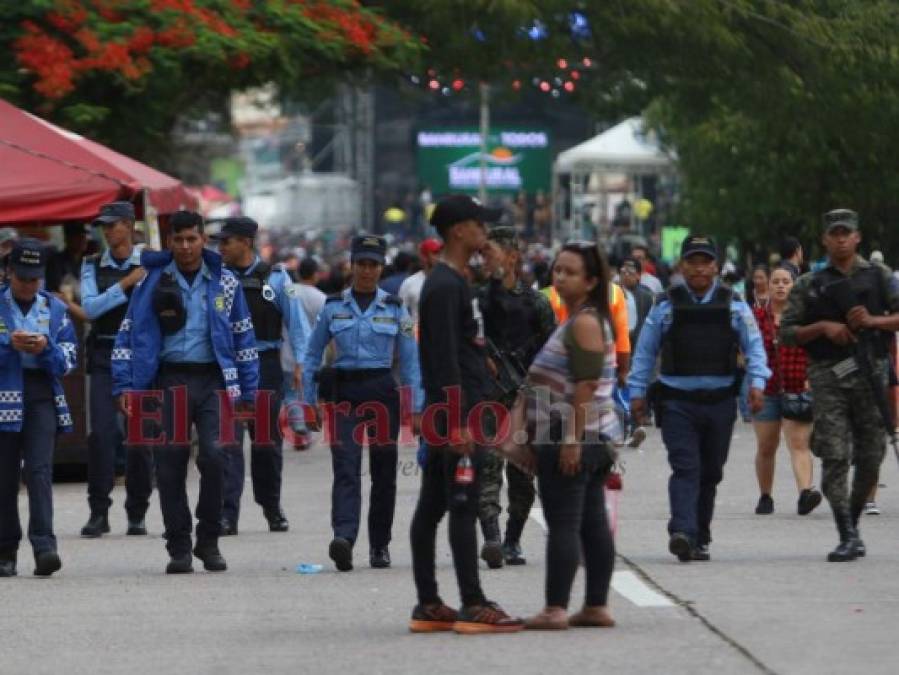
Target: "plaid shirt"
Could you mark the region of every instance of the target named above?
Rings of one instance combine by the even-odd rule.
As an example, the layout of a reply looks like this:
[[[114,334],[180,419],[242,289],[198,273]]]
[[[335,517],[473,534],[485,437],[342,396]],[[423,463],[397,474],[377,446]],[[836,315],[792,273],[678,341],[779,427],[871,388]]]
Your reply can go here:
[[[764,395],[774,396],[783,392],[790,393],[800,393],[806,390],[807,372],[808,361],[806,352],[803,348],[786,346],[779,341],[777,328],[769,307],[755,307],[753,311],[762,336],[768,360],[768,367],[772,370],[772,375],[767,382]]]

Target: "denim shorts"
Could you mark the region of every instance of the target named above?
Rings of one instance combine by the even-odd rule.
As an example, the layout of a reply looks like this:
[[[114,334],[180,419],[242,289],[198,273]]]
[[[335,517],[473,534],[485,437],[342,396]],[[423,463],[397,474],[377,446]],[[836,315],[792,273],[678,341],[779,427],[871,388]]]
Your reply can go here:
[[[774,396],[764,395],[764,404],[761,410],[757,413],[752,414],[752,420],[760,422],[777,422],[782,420],[782,410],[781,395],[772,395]]]

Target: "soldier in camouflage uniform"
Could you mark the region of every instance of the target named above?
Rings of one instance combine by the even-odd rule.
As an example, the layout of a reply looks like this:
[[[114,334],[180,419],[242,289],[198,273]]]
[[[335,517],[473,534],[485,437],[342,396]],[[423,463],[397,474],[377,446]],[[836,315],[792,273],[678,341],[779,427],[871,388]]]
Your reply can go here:
[[[485,268],[490,280],[479,290],[478,301],[483,318],[491,361],[490,366],[498,384],[493,399],[510,408],[514,400],[516,386],[521,384],[532,361],[555,328],[555,316],[546,297],[525,285],[520,278],[521,253],[515,229],[511,227],[494,227],[488,236],[488,243],[484,252]],[[500,568],[504,562],[514,565],[526,564],[520,546],[520,537],[535,498],[534,480],[508,462],[505,467],[509,488],[509,513],[504,540],[500,541],[500,496],[503,480],[503,459],[491,451],[480,473],[479,517],[485,541],[481,555],[491,568]],[[496,429],[487,429],[491,437]]]
[[[828,254],[828,264],[824,269],[802,276],[794,286],[782,318],[780,334],[784,344],[805,346],[809,355],[808,379],[812,390],[814,423],[811,445],[812,452],[822,460],[822,489],[832,508],[840,539],[838,547],[827,556],[829,561],[840,562],[853,560],[867,553],[858,533],[858,522],[868,494],[877,483],[879,468],[885,453],[885,427],[877,397],[885,396],[888,372],[889,345],[899,327],[899,283],[885,267],[865,261],[856,252],[860,239],[857,214],[840,208],[825,214],[823,242]],[[850,493],[847,484],[850,463],[855,465]]]

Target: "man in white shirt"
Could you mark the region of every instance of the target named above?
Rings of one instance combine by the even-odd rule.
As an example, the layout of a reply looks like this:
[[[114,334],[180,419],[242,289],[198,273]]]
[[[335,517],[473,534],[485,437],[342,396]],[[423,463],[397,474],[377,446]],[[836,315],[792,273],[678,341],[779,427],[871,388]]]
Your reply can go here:
[[[314,327],[318,315],[325,303],[327,295],[316,287],[319,267],[317,261],[311,257],[306,257],[299,263],[298,272],[300,279],[299,283],[294,284],[292,289],[295,295],[299,300],[306,314],[310,327]],[[289,388],[292,377],[285,377],[284,381],[289,386],[285,389],[284,401],[288,411],[288,417],[292,431],[294,449],[300,451],[307,449],[309,444],[307,431],[301,408],[295,403],[299,400],[299,392]],[[294,360],[291,350],[282,348],[281,360],[283,371],[293,374]]]
[[[420,261],[423,269],[408,277],[401,285],[398,294],[414,322],[418,323],[418,306],[422,288],[426,277],[438,260],[442,246],[442,242],[434,238],[423,240],[419,246]]]

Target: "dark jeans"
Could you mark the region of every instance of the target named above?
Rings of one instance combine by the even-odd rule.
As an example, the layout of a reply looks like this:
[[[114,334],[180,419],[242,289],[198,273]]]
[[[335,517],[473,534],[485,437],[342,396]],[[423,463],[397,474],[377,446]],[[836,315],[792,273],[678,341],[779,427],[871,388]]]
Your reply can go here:
[[[257,436],[254,422],[246,425],[252,439],[250,468],[255,502],[267,511],[276,511],[280,508],[283,463],[282,438],[278,422],[281,408],[283,379],[279,350],[271,350],[260,353],[260,368],[259,389],[271,391],[269,410],[269,442],[257,443]],[[235,524],[238,522],[245,479],[245,462],[243,450],[243,425],[239,423],[236,427],[237,443],[226,449],[224,472],[224,495],[223,516]]]
[[[538,455],[537,483],[548,529],[545,596],[547,606],[568,607],[572,585],[583,552],[586,579],[585,590],[585,606],[606,606],[615,555],[614,542],[607,520],[603,487],[607,470],[594,468],[584,469],[572,476],[564,476],[558,469],[559,448],[542,447]]]
[[[449,540],[461,599],[463,606],[482,605],[486,600],[479,581],[476,523],[478,512],[479,489],[478,478],[487,451],[479,447],[471,458],[476,472],[474,483],[462,488],[454,484],[455,471],[460,456],[445,447],[429,446],[422,476],[421,490],[411,526],[411,545],[414,577],[419,603],[432,604],[440,601],[435,573],[435,552],[437,527],[444,514],[449,511]]]
[[[22,535],[18,506],[18,493],[22,475],[22,460],[29,501],[29,514],[28,536],[35,553],[56,550],[56,538],[53,532],[52,467],[56,436],[57,421],[52,389],[48,377],[38,374],[34,381],[26,376],[24,384],[24,418],[21,432],[0,432],[0,554],[8,554],[17,551]]]
[[[107,513],[112,503],[110,496],[113,489],[117,451],[123,441],[122,422],[116,399],[112,393],[112,377],[109,368],[94,367],[91,372],[89,398],[91,430],[88,440],[88,500],[91,513]],[[125,508],[130,520],[139,520],[143,518],[147,510],[152,489],[153,457],[151,448],[142,446],[129,446],[126,450],[126,495]]]
[[[215,542],[219,536],[223,494],[223,474],[224,448],[219,441],[220,405],[217,392],[225,390],[221,372],[195,373],[176,372],[163,370],[158,377],[156,387],[164,392],[162,419],[166,442],[156,449],[156,465],[157,485],[165,530],[166,546],[171,556],[180,556],[190,552],[193,523],[185,484],[190,454],[190,442],[178,443],[174,433],[175,403],[172,388],[186,387],[186,402],[180,414],[184,415],[188,433],[191,425],[195,425],[199,442],[199,450],[196,462],[200,475],[196,534],[198,542]]]
[[[355,543],[361,518],[362,436],[363,423],[368,420],[373,422],[367,428],[369,447],[369,469],[371,485],[368,519],[369,544],[373,547],[386,546],[391,540],[396,498],[396,477],[398,460],[397,439],[399,432],[399,398],[395,381],[389,372],[369,380],[339,383],[339,398],[352,406],[349,414],[338,413],[335,428],[336,433],[331,445],[333,480],[332,491],[332,527],[334,535]]]
[[[668,452],[668,460],[672,470],[669,486],[671,517],[668,528],[669,533],[679,532],[687,535],[695,544],[706,545],[712,541],[710,528],[714,510],[717,487],[723,477],[723,467],[727,460],[736,413],[735,398],[728,398],[717,403],[698,403],[671,399],[663,401],[662,424],[662,437]]]

